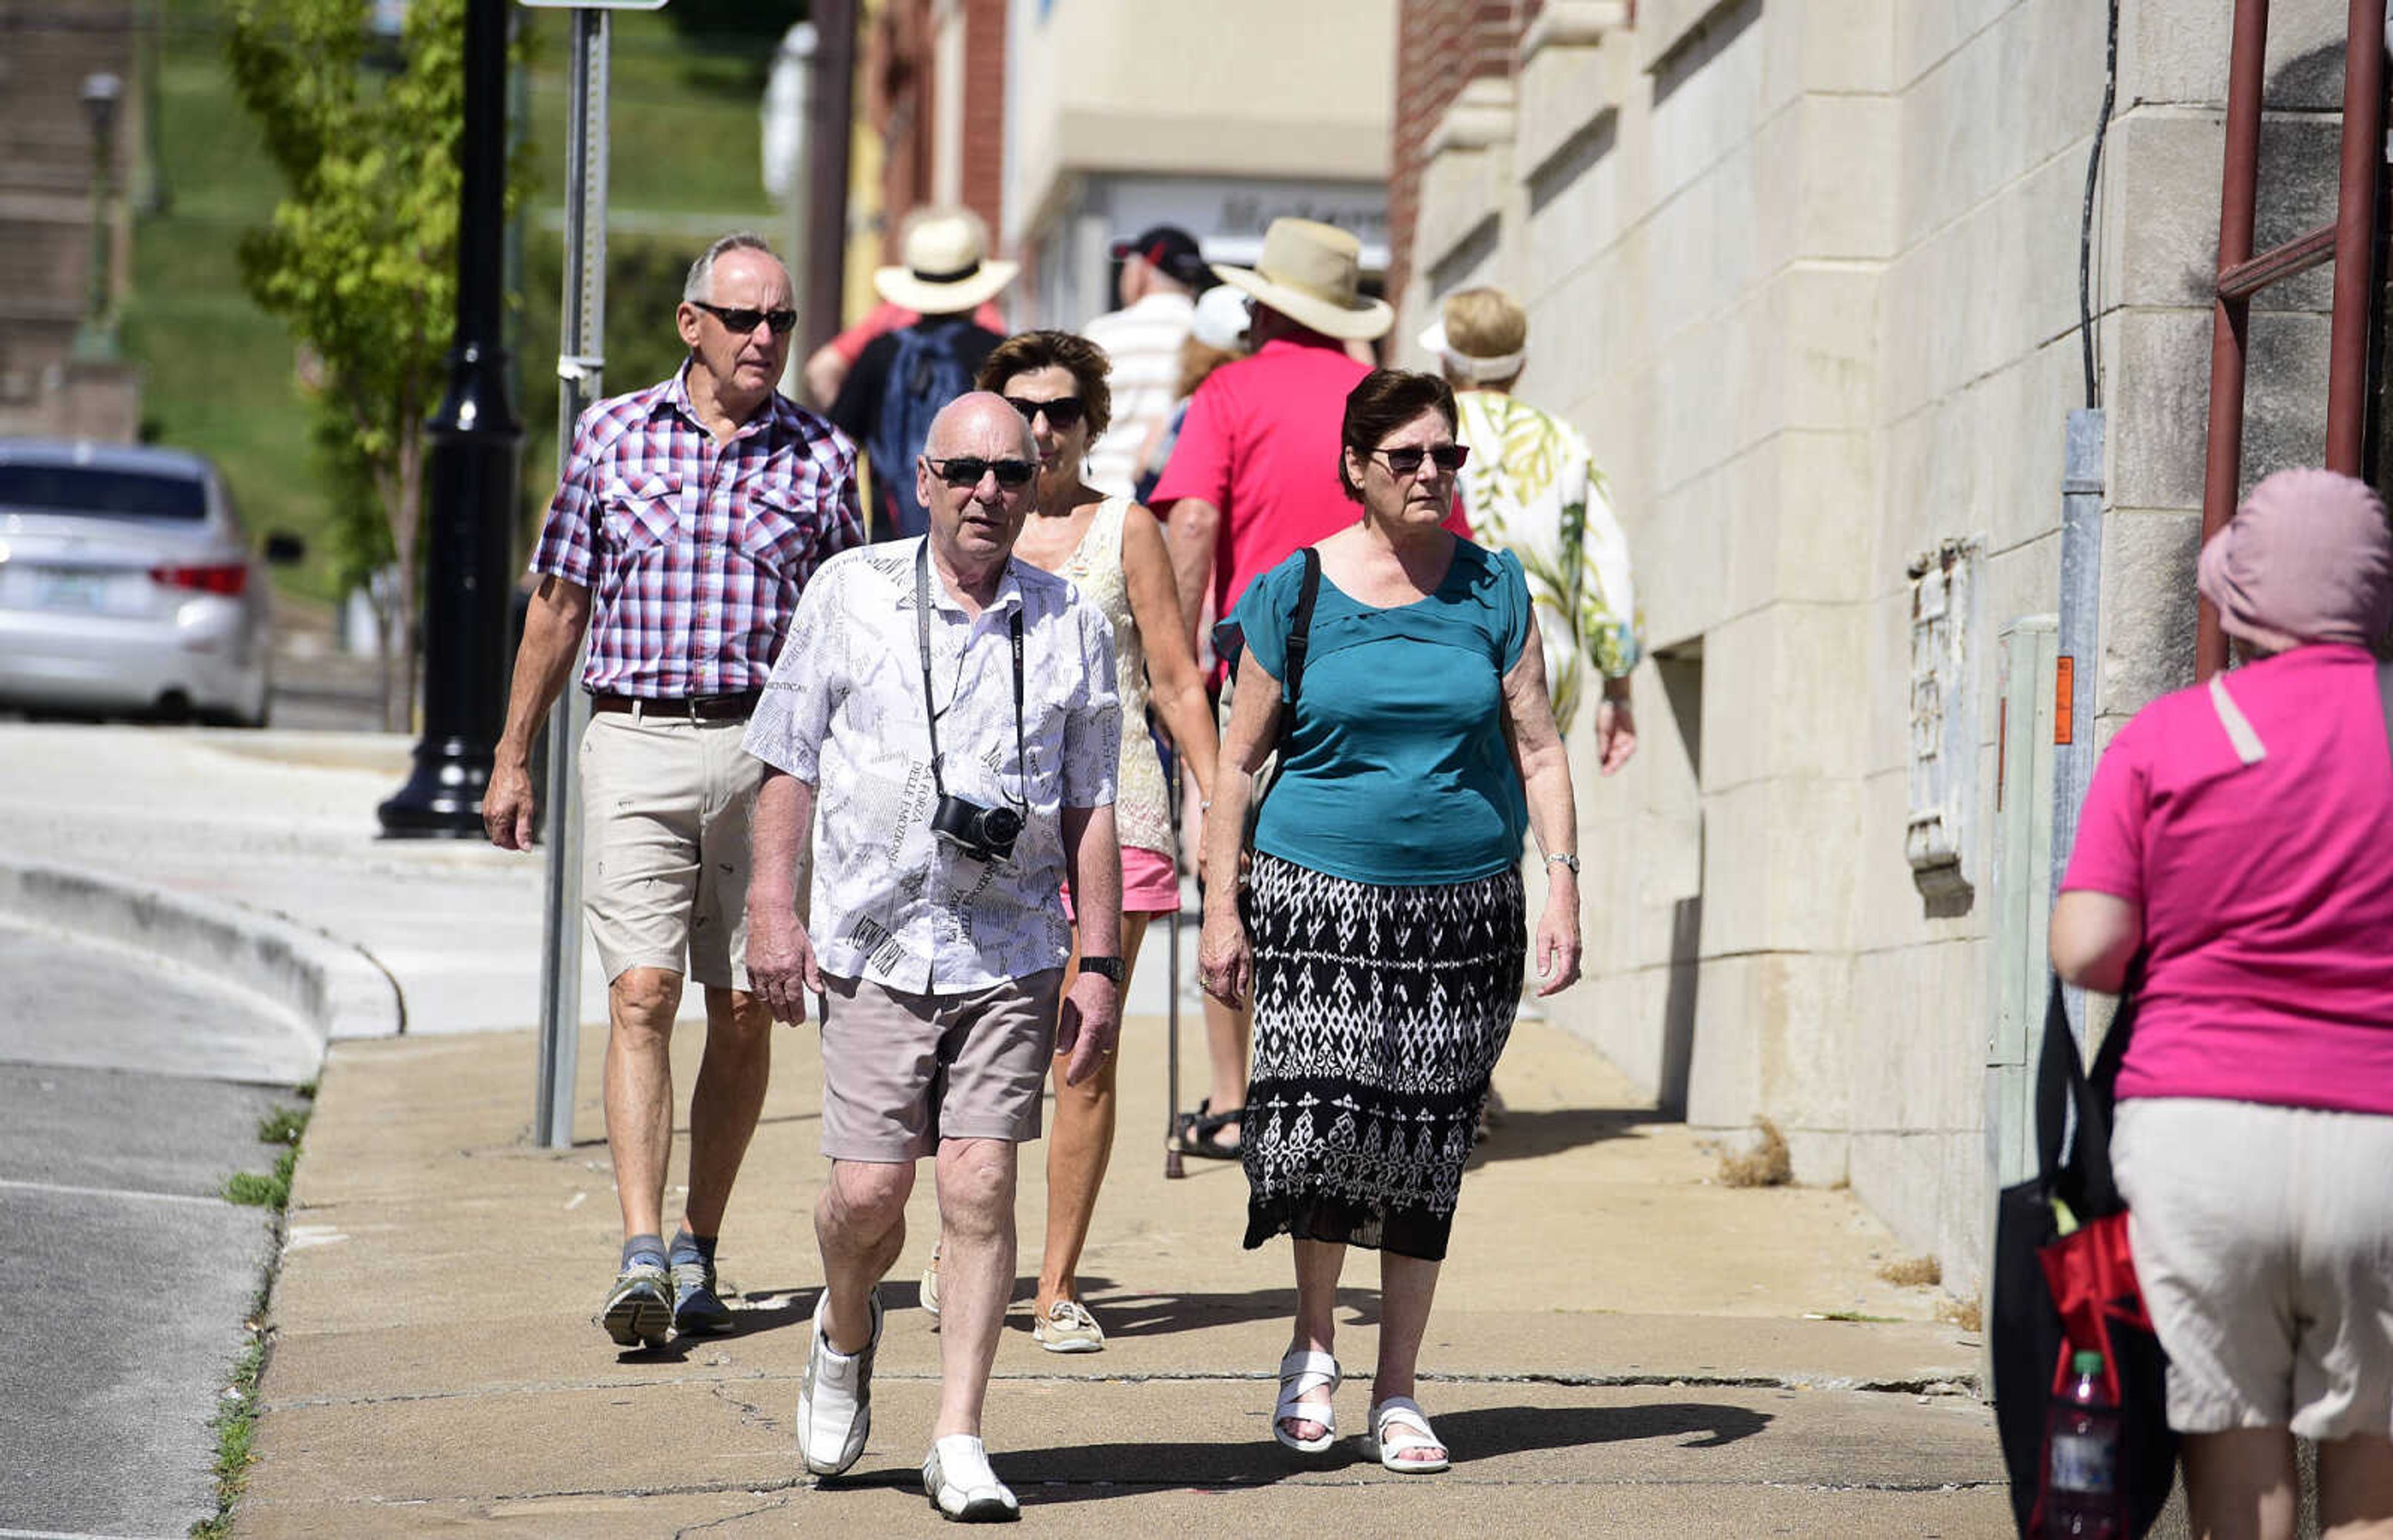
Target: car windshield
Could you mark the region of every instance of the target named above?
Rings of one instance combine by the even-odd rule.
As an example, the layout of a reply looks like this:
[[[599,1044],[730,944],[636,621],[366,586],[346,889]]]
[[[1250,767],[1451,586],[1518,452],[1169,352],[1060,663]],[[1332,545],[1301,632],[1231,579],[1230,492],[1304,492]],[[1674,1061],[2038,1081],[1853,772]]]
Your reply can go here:
[[[0,463],[0,510],[59,513],[106,517],[136,517],[198,522],[205,517],[206,504],[203,484],[193,477],[85,466]]]

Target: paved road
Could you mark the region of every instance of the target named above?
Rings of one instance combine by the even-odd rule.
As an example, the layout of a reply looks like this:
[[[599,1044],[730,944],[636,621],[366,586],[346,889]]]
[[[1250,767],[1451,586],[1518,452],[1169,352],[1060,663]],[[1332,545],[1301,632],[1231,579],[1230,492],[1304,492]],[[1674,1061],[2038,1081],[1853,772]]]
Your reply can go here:
[[[11,1347],[0,1359],[0,1533],[178,1537],[215,1509],[212,1418],[273,1249],[267,1213],[225,1203],[216,1194],[229,1172],[269,1169],[275,1152],[255,1141],[258,1118],[293,1098],[294,1033],[243,997],[194,975],[163,971],[133,954],[0,923],[0,976],[9,998],[0,1019],[0,1313]]]

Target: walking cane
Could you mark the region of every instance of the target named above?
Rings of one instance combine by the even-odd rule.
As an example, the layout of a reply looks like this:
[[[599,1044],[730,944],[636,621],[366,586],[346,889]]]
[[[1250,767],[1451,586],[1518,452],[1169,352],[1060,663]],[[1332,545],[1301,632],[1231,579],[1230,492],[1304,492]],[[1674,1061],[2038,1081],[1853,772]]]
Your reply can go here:
[[[1168,1181],[1184,1178],[1183,1156],[1178,1145],[1180,1078],[1179,1040],[1180,1012],[1180,967],[1182,915],[1177,902],[1167,917],[1168,939],[1167,1069],[1168,1097],[1164,1176]],[[1182,793],[1179,755],[1175,751],[1170,762],[1169,785],[1175,849],[1182,848]]]

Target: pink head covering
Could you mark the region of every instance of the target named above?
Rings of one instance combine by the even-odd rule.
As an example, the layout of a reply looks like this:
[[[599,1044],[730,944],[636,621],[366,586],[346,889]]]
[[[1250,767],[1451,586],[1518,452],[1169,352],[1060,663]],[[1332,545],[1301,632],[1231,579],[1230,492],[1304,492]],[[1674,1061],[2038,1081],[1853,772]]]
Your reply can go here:
[[[2312,642],[2373,646],[2393,623],[2393,531],[2388,531],[2386,507],[2371,487],[2345,474],[2302,467],[2276,472],[2256,486],[2233,517],[2202,549],[2198,568],[2198,591],[2216,607],[2225,632],[2272,652]]]

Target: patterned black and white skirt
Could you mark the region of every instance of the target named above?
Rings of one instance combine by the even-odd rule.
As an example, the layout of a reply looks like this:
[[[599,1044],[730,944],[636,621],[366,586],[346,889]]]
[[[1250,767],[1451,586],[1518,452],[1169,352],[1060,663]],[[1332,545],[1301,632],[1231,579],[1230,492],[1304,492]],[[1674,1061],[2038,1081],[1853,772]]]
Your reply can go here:
[[[1247,1248],[1280,1233],[1440,1260],[1445,1255],[1464,1167],[1473,1149],[1477,1121],[1516,1012],[1525,951],[1523,887],[1517,871],[1445,886],[1377,886],[1334,877],[1257,852],[1246,909],[1256,978],[1253,1059],[1241,1147],[1250,1192]]]

